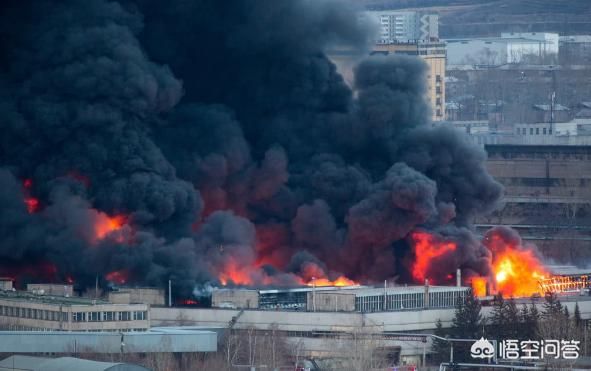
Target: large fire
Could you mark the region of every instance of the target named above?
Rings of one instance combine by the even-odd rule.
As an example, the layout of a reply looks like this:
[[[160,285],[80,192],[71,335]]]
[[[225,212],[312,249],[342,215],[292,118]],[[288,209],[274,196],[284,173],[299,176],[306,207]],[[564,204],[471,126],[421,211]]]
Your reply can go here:
[[[457,249],[456,243],[449,241],[437,241],[434,235],[424,231],[413,231],[410,236],[414,247],[414,261],[411,272],[414,279],[420,282],[432,277],[428,277],[428,271],[433,261]]]
[[[499,253],[493,253],[493,272],[497,292],[501,293],[505,296],[524,297],[539,293],[541,294],[540,280],[549,274],[532,250],[520,250],[516,248],[508,248]]]

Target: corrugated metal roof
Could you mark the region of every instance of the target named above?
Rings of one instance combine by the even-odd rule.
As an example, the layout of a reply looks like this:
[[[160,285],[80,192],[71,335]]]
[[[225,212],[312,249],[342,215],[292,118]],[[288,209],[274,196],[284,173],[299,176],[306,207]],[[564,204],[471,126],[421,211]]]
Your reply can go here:
[[[149,369],[137,365],[118,363],[101,362],[69,357],[51,358],[16,355],[7,358],[0,362],[0,370],[3,368],[9,370],[46,371],[110,371],[145,371]]]

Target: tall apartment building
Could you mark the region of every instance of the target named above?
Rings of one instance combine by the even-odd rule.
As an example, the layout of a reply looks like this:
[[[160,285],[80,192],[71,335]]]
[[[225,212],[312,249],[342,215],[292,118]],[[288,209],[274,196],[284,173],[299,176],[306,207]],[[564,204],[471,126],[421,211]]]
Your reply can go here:
[[[424,60],[428,66],[427,85],[428,89],[426,98],[430,103],[433,110],[432,117],[432,121],[442,121],[445,116],[445,88],[446,66],[446,47],[445,43],[439,42],[416,41],[414,42],[396,42],[376,44],[373,49],[373,54],[401,54],[418,56]]]
[[[438,14],[413,11],[367,11],[362,15],[371,22],[378,25],[379,28],[378,43],[390,43],[396,41],[403,42],[423,40],[434,41],[439,39],[438,24],[439,17]]]

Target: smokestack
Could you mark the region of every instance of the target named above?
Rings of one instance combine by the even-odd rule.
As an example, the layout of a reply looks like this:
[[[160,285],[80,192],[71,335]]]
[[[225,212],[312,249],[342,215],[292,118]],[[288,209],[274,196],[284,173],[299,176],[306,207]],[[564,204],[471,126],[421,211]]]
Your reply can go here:
[[[456,285],[457,287],[461,287],[461,269],[458,268],[456,272]]]
[[[168,283],[168,306],[171,307],[172,305],[172,301],[171,296],[172,298],[171,291],[171,280],[169,280]]]
[[[429,280],[427,279],[425,279],[425,283],[424,298],[424,307],[425,309],[429,308]]]

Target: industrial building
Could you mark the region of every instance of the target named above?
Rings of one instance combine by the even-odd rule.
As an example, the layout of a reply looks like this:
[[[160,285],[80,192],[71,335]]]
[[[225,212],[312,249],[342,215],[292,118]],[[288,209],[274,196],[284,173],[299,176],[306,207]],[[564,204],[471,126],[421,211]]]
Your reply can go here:
[[[38,357],[18,355],[14,355],[0,361],[0,371],[5,370],[38,371],[79,371],[83,370],[106,371],[149,371],[147,368],[137,365],[121,363],[101,362],[70,357],[51,358],[47,357]]]
[[[517,230],[525,241],[530,241],[536,244],[546,258],[552,259],[558,264],[568,264],[587,259],[589,242],[591,238],[591,224],[588,217],[591,203],[591,145],[526,145],[495,144],[484,146],[488,156],[486,167],[489,173],[505,187],[504,206],[490,215],[479,218],[476,222],[479,231],[483,232],[494,226],[501,225],[509,226]]]
[[[90,331],[94,332],[109,331],[127,332],[132,331],[145,331],[150,327],[149,310],[149,304],[115,304],[104,301],[77,297],[53,296],[27,292],[11,291],[0,291],[0,328],[11,330],[67,331]]]
[[[396,311],[435,308],[454,308],[458,301],[462,301],[470,288],[466,287],[434,286],[428,285],[424,286],[398,286],[381,288],[363,287],[324,287],[314,288],[310,287],[278,290],[228,289],[220,289],[212,291],[212,307],[235,309],[251,309],[274,310],[280,309],[310,311],[318,311],[359,312],[363,313]]]
[[[426,334],[432,334],[436,326],[436,321],[440,320],[444,328],[450,327],[455,313],[455,307],[437,308],[433,306],[424,308],[382,312],[312,311],[266,310],[214,308],[151,308],[151,319],[154,324],[160,326],[177,326],[181,317],[184,324],[209,328],[230,328],[234,330],[246,330],[253,334],[257,331],[263,335],[271,328],[286,339],[302,357],[336,357],[349,355],[354,346],[359,346],[358,341],[360,334],[370,335],[383,346],[395,352],[401,364],[420,364],[424,352],[430,349],[432,339]],[[572,314],[577,303],[583,320],[591,319],[591,296],[570,295],[559,298]],[[490,316],[493,308],[485,305],[482,310],[483,317]],[[517,305],[531,304],[531,299],[517,299]],[[543,299],[535,302],[539,311],[543,311]]]
[[[147,331],[137,332],[64,332],[54,331],[50,332],[26,331],[3,331],[0,340],[0,353],[135,353],[162,353],[171,352],[175,353],[212,352],[217,351],[217,332],[204,329],[166,327],[168,328],[153,328]]]
[[[500,37],[467,38],[445,39],[447,46],[449,65],[474,65],[495,66],[518,63],[539,64],[554,64],[558,63],[559,43],[559,35],[555,33],[533,33],[502,33]]]

